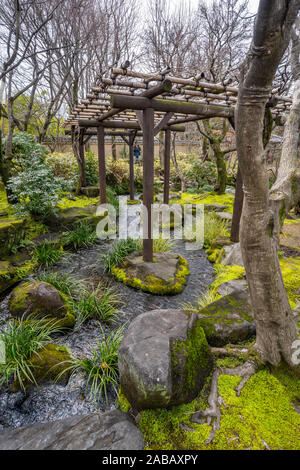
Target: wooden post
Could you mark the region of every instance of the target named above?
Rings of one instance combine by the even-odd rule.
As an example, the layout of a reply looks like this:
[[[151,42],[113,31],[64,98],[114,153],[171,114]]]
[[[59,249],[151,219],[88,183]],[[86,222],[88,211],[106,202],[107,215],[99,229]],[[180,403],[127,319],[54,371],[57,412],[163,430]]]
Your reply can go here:
[[[105,154],[105,149],[104,130],[103,126],[98,125],[100,126],[97,128],[98,148],[98,155],[99,173],[99,177],[100,199],[100,204],[105,204],[106,202],[106,177]]]
[[[164,204],[169,204],[169,191],[170,169],[170,163],[171,141],[171,131],[172,130],[168,129],[165,132],[165,139],[164,160]]]
[[[152,208],[153,200],[154,178],[154,132],[153,134],[154,126],[154,111],[151,107],[143,111],[143,134],[144,138],[143,145],[143,202],[144,206],[147,210],[147,213],[143,212],[143,228],[144,232],[143,239],[143,258],[145,262],[153,262],[153,250],[152,227]]]
[[[134,133],[130,135],[129,140],[129,156],[130,176],[130,200],[133,201],[134,201],[134,156],[133,145],[135,138],[135,133]]]
[[[84,135],[85,131],[84,129],[80,129],[79,142],[79,148],[80,168],[80,173],[81,183],[81,187],[85,187],[86,185],[85,163],[85,158],[84,139]]]
[[[240,169],[240,165],[238,165],[238,170],[237,175],[235,195],[233,214],[231,230],[231,234],[230,238],[232,242],[239,242],[239,235],[240,221],[242,212],[244,195],[243,190],[243,186],[242,177]]]

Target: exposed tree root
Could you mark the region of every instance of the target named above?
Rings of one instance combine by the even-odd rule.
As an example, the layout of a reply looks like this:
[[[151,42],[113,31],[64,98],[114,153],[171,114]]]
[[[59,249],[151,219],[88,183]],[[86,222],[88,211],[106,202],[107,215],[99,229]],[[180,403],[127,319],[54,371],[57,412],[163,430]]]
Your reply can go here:
[[[225,403],[223,399],[219,394],[218,389],[218,380],[220,375],[228,375],[232,376],[236,375],[242,378],[240,383],[235,390],[238,396],[239,396],[246,383],[252,375],[254,375],[258,367],[257,363],[251,360],[249,360],[235,368],[224,368],[226,369],[219,368],[214,371],[211,383],[211,390],[208,399],[209,407],[205,410],[200,410],[192,415],[191,422],[199,424],[204,424],[206,421],[208,425],[212,425],[212,429],[210,433],[209,437],[205,443],[206,445],[212,442],[215,436],[216,431],[220,429],[220,423],[221,415],[220,406]],[[211,348],[214,349],[223,349],[221,348]]]

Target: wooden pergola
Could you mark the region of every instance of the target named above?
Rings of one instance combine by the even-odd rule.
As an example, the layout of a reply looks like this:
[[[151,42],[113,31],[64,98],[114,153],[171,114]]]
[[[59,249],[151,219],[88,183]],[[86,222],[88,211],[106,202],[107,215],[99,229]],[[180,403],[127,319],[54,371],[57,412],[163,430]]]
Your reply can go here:
[[[151,210],[154,194],[154,136],[163,130],[165,134],[164,171],[164,203],[169,204],[170,153],[172,132],[185,132],[185,123],[216,117],[227,118],[234,127],[234,111],[239,88],[231,86],[231,79],[220,83],[212,83],[205,80],[203,74],[192,78],[180,78],[172,76],[169,69],[165,70],[158,74],[147,74],[130,70],[130,63],[126,62],[119,68],[112,68],[109,77],[100,76],[91,91],[72,111],[65,123],[65,127],[69,127],[71,132],[79,136],[79,149],[84,186],[85,180],[84,145],[91,136],[97,135],[98,145],[100,204],[106,204],[105,136],[120,136],[129,145],[130,185],[130,199],[134,200],[134,162],[133,147],[136,136],[143,136],[143,203],[149,212],[144,217],[143,226],[144,230],[143,255],[145,261],[153,261],[152,218]],[[268,102],[274,118],[289,110],[292,101],[290,97],[277,95],[278,90],[273,90]]]

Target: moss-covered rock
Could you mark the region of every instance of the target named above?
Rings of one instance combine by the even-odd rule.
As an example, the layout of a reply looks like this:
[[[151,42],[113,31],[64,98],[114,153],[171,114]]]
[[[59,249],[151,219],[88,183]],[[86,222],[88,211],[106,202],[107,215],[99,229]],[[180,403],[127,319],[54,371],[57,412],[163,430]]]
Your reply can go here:
[[[64,385],[66,385],[71,374],[70,368],[71,362],[71,358],[69,350],[66,347],[54,344],[48,344],[39,350],[28,359],[27,364],[32,372],[35,382],[33,382],[24,376],[22,376],[22,382],[25,389],[27,389],[37,385],[41,385],[49,383],[58,383]],[[19,389],[19,384],[18,380],[15,380],[12,386],[13,391]]]
[[[0,218],[0,256],[2,257],[8,254],[11,250],[13,246],[17,245],[25,238],[26,230],[26,225],[27,223],[25,219],[11,218]]]
[[[253,321],[252,312],[248,290],[235,291],[231,294],[223,297],[200,310],[198,316],[200,323],[204,330],[209,344],[213,346],[223,346],[229,343],[237,343],[248,339],[255,335],[255,326]]]
[[[145,262],[141,254],[135,252],[126,258],[121,266],[113,266],[112,273],[118,280],[131,287],[158,295],[173,295],[182,292],[186,284],[189,273],[188,264],[186,260],[179,255],[172,253],[157,253],[154,255],[153,262]]]
[[[152,408],[166,407],[191,401],[198,394],[211,370],[212,361],[209,347],[199,320],[195,314],[189,315],[180,310],[153,310],[137,317],[130,325],[119,348],[119,367],[122,392],[133,408],[137,410]]]
[[[0,261],[0,293],[3,292],[7,289],[14,284],[14,282],[16,270],[10,262],[6,261]]]
[[[60,209],[56,215],[52,215],[46,222],[51,228],[56,230],[59,229],[72,228],[79,222],[84,220],[94,226],[102,219],[102,216],[96,216],[97,206],[93,205],[92,206],[76,207],[69,207],[64,209]]]
[[[99,196],[100,190],[101,189],[97,186],[90,186],[86,187],[82,187],[81,189],[81,192],[86,196],[90,198],[94,198],[98,196]]]
[[[26,254],[21,254],[13,255],[9,256],[6,260],[0,261],[0,293],[2,293],[21,280],[25,278],[32,272],[33,272],[37,265],[36,262],[29,258]]]
[[[65,296],[49,284],[37,281],[31,282],[23,282],[13,290],[8,304],[11,315],[19,320],[21,317],[25,318],[31,315],[37,316],[39,318],[52,318],[57,322],[57,326],[64,328],[72,328],[76,321],[74,316],[70,311]]]

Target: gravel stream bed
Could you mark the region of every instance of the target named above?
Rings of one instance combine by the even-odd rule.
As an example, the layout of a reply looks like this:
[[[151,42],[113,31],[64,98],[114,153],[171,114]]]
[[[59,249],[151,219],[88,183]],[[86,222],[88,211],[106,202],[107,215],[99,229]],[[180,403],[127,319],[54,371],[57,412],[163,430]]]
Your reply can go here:
[[[55,385],[46,385],[30,390],[26,394],[20,391],[15,393],[10,392],[6,387],[2,387],[0,394],[0,429],[24,426],[36,422],[53,421],[74,415],[90,413],[95,410],[95,406],[90,398],[84,377],[80,373],[72,376],[67,386]],[[159,296],[132,289],[112,279],[110,280],[111,286],[115,287],[118,292],[123,303],[118,321],[118,323],[127,325],[138,315],[149,310],[155,309],[180,308],[183,303],[194,302],[206,289],[213,280],[213,268],[207,259],[204,250],[191,251],[186,249],[185,241],[178,240],[173,250],[179,253],[187,259],[191,273],[187,285],[182,293],[175,296]],[[101,255],[110,249],[111,242],[98,242],[90,248],[66,255],[62,261],[56,265],[54,269],[59,272],[71,274],[80,279],[91,280],[95,285],[102,279],[107,279]],[[65,335],[55,339],[56,343],[67,345],[75,356],[87,356],[101,338],[102,334],[98,322],[94,320],[90,320],[79,328]],[[0,304],[0,330],[10,317],[7,306],[8,296]],[[108,403],[100,401],[99,408],[106,411],[115,408],[115,396],[111,392]]]

